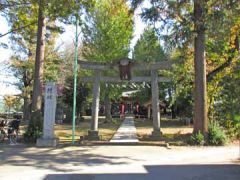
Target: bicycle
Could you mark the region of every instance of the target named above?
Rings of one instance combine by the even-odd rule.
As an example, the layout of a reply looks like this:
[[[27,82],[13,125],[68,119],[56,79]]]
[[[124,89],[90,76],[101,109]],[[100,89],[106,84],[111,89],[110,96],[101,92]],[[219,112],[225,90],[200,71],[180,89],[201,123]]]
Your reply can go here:
[[[5,127],[8,123],[9,122],[5,120],[1,120],[3,121],[0,121],[0,140],[1,142],[5,140],[5,138],[9,137],[8,136],[7,129]]]
[[[18,119],[16,120],[14,120],[8,123],[7,121],[2,121],[0,124],[0,141],[4,141],[7,136],[8,139],[10,144],[14,144],[17,143],[17,142],[19,138],[20,129],[19,128],[20,124],[20,120]],[[8,128],[5,127],[8,126]]]

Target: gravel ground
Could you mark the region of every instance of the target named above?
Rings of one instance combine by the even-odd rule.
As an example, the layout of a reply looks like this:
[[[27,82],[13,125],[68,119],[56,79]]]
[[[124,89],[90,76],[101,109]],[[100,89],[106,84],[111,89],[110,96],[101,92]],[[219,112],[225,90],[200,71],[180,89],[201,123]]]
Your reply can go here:
[[[82,179],[86,180],[91,179],[102,179],[104,180],[111,179],[115,180],[122,179],[126,180],[131,179],[171,180],[175,179],[186,180],[197,180],[199,179],[210,180],[214,179],[219,180],[240,180],[239,146],[211,147],[172,147],[170,148],[155,146],[74,146],[58,148],[39,148],[31,146],[21,145],[16,145],[12,146],[0,144],[0,180],[50,180],[55,179],[59,180],[76,179]]]

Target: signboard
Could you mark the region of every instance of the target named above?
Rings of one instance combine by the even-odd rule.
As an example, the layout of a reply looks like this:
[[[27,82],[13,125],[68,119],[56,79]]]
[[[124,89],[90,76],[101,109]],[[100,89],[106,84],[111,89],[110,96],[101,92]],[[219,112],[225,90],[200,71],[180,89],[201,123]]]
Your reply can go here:
[[[119,61],[119,65],[120,79],[123,80],[131,80],[131,61],[130,63],[129,59],[122,59]]]

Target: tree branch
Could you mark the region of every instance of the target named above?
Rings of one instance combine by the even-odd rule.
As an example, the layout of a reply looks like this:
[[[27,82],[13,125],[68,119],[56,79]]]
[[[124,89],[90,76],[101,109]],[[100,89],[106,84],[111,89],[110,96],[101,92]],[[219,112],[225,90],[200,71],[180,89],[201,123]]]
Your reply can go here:
[[[24,26],[14,29],[13,29],[8,32],[4,34],[0,34],[0,38],[5,36],[16,31],[23,29],[37,23],[37,21],[34,21],[34,22]]]
[[[214,76],[215,76],[226,68],[230,66],[234,58],[234,52],[238,51],[239,53],[239,43],[238,36],[236,36],[235,43],[234,42],[235,47],[229,51],[232,51],[230,52],[231,54],[226,61],[226,62],[221,65],[212,71],[207,74],[207,82],[209,82],[213,80]],[[238,59],[239,61],[240,57],[238,54],[237,61]]]
[[[228,57],[227,61],[223,64],[207,74],[207,82],[209,82],[213,80],[214,76],[215,76],[226,68],[230,66],[232,62],[233,58],[233,56],[229,56],[231,57]],[[240,57],[236,58],[239,59],[239,58]]]
[[[31,5],[31,3],[14,3],[12,2],[8,4],[0,3],[0,6],[4,7],[2,8],[9,7],[18,6]],[[12,4],[11,5],[11,3],[12,3]]]

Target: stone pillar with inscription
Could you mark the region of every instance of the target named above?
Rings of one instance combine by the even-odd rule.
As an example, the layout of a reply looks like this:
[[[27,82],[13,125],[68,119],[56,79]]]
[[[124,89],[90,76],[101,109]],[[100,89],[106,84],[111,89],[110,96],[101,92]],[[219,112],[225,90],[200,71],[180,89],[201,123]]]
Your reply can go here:
[[[45,87],[45,94],[44,109],[44,113],[43,132],[43,137],[37,139],[37,146],[42,147],[53,147],[57,146],[58,140],[55,136],[54,133],[54,128],[56,109],[57,91],[57,87],[54,82],[48,82]]]

